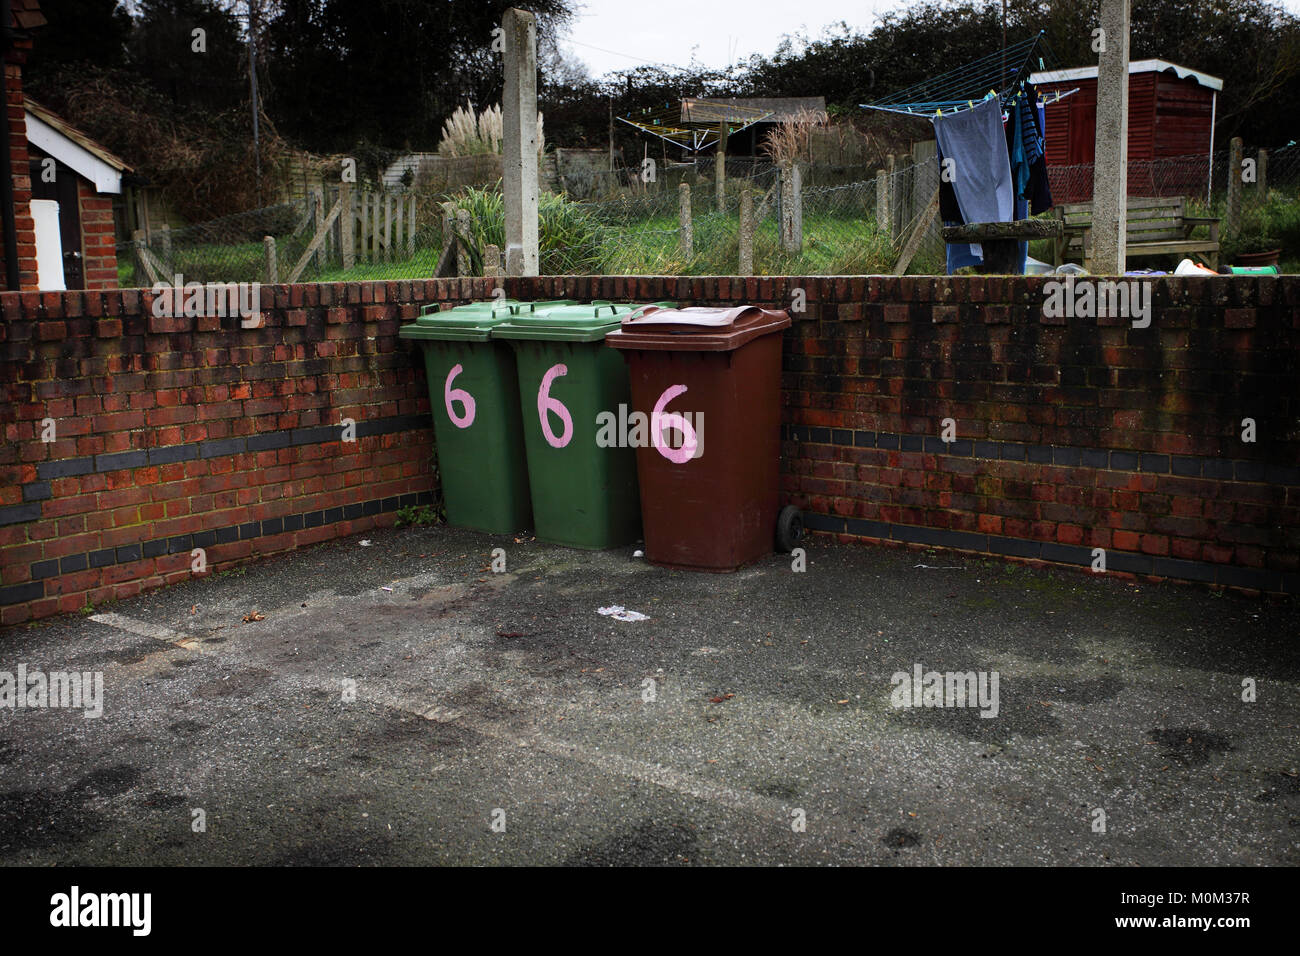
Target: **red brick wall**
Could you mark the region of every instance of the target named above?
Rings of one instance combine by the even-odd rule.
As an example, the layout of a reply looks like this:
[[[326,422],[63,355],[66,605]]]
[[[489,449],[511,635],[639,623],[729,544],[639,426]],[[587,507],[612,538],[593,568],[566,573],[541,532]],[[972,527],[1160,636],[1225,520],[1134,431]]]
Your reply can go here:
[[[118,285],[115,236],[111,196],[98,194],[90,181],[77,176],[79,197],[85,283],[86,290],[111,289]]]
[[[35,238],[35,227],[30,208],[31,188],[28,150],[23,102],[22,64],[31,45],[29,40],[19,38],[4,65],[5,100],[10,125],[10,141],[9,145],[13,183],[20,279],[20,289],[34,289],[38,286]],[[4,235],[0,230],[0,258],[4,255]],[[0,268],[0,283],[5,282],[4,273]]]
[[[1300,278],[1169,278],[1153,280],[1151,327],[1138,330],[1121,318],[1050,318],[1043,315],[1044,279],[995,277],[679,278],[576,278],[506,280],[512,297],[635,300],[675,299],[692,304],[790,306],[794,288],[806,292],[807,305],[785,337],[784,376],[784,498],[809,512],[808,526],[843,537],[960,549],[1090,567],[1093,548],[1105,549],[1108,572],[1188,579],[1259,591],[1300,593]],[[1241,442],[1242,418],[1256,420],[1257,442]],[[940,441],[941,421],[955,419],[957,443]]]
[[[1154,281],[1151,327],[1137,330],[1121,319],[1054,319],[1043,315],[1043,279],[970,277],[708,278],[548,277],[504,280],[511,297],[789,306],[800,289],[808,304],[785,336],[783,382],[783,497],[805,510],[808,527],[844,539],[947,548],[1089,567],[1094,547],[1104,549],[1109,573],[1183,579],[1258,591],[1300,593],[1300,278],[1167,278]],[[396,507],[429,499],[433,489],[427,392],[417,354],[396,336],[400,322],[431,300],[448,304],[488,298],[493,279],[271,286],[262,290],[266,328],[241,330],[235,318],[155,318],[149,292],[4,293],[0,308],[0,622],[11,623],[189,578],[191,547],[205,547],[209,569],[390,522]],[[341,443],[339,423],[346,415],[359,424],[356,445]],[[1242,443],[1240,422],[1255,418],[1258,441]],[[957,423],[954,444],[939,440],[945,417]],[[56,442],[39,440],[46,418],[55,421]]]
[[[191,549],[204,548],[209,572],[239,561],[390,523],[398,507],[432,501],[432,433],[422,369],[397,333],[401,320],[413,318],[424,301],[488,296],[486,280],[262,287],[265,328],[242,329],[238,317],[157,318],[149,291],[0,293],[0,624],[82,607],[191,577]],[[356,444],[341,441],[344,417],[356,421]],[[43,420],[53,419],[55,442],[41,442]]]

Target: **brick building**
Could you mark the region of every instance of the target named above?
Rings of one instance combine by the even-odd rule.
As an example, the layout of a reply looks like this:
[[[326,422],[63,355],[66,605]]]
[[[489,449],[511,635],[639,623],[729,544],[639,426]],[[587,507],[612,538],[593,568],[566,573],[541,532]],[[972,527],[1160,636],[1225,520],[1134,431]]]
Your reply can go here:
[[[32,32],[46,23],[36,0],[11,0],[9,30],[4,39],[5,124],[9,150],[0,153],[0,255],[5,260],[1,288],[14,290],[101,289],[118,285],[112,197],[121,193],[123,174],[130,171],[125,163],[53,113],[23,95],[23,69],[32,46]]]
[[[32,198],[36,204],[34,215],[41,215],[40,203],[56,203],[59,246],[52,254],[60,258],[65,289],[107,289],[117,286],[117,267],[112,197],[122,193],[123,175],[131,169],[120,159],[29,97],[24,103]],[[58,288],[57,283],[42,281],[40,288]]]

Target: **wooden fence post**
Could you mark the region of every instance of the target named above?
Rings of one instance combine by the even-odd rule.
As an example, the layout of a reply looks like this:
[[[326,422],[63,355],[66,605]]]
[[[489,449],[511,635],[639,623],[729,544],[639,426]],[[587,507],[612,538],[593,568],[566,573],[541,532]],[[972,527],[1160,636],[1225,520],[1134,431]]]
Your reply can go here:
[[[324,192],[323,185],[318,183],[311,186],[310,197],[312,212],[312,229],[313,233],[323,220],[325,215]],[[315,265],[318,272],[324,270],[324,253],[318,250],[315,256]]]
[[[359,226],[359,235],[360,239],[359,256],[364,262],[373,262],[371,251],[371,240],[368,214],[370,197],[369,192],[360,192],[358,198],[358,213],[357,218]]]
[[[409,208],[408,219],[407,258],[414,258],[416,249],[416,199],[414,195],[408,198]]]
[[[405,196],[396,196],[395,201],[395,224],[394,239],[395,243],[393,259],[397,261],[405,258],[404,220],[406,204]]]
[[[901,236],[906,229],[911,202],[911,192],[912,170],[910,163],[911,157],[909,153],[898,154],[895,161],[894,175],[891,179],[892,192],[891,203],[891,211],[893,215],[892,235]]]
[[[355,213],[355,201],[351,183],[340,183],[340,200],[341,212],[339,217],[340,229],[340,246],[343,270],[348,271],[354,268],[356,264],[354,245]]]
[[[392,244],[391,240],[393,221],[392,198],[388,193],[384,191],[383,196],[384,217],[383,224],[384,231],[383,236],[384,249],[383,258],[385,262],[391,261]]]

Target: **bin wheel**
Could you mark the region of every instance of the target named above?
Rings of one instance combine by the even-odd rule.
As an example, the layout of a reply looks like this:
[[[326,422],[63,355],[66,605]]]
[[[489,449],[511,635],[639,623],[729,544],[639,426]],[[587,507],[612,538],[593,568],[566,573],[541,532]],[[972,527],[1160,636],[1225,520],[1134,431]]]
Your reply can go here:
[[[799,544],[803,537],[804,529],[801,511],[793,506],[786,506],[780,512],[777,523],[776,531],[777,551],[784,553],[789,553]]]

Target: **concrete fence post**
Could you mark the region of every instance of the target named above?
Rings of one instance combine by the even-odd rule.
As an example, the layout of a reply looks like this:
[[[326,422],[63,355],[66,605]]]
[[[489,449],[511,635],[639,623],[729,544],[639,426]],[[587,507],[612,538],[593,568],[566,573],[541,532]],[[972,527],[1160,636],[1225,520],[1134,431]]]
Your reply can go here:
[[[876,169],[876,226],[878,231],[884,234],[887,238],[892,236],[892,216],[890,208],[890,196],[889,175],[886,169]]]
[[[683,182],[678,185],[679,199],[679,221],[680,225],[679,242],[681,254],[686,259],[690,259],[693,255],[693,232],[691,187],[688,183]]]
[[[145,257],[145,250],[147,245],[146,232],[142,229],[137,229],[132,231],[132,250],[137,284],[143,286],[147,284],[148,269]]]
[[[1243,141],[1240,137],[1234,137],[1230,140],[1228,166],[1226,175],[1227,199],[1223,229],[1225,238],[1234,239],[1240,234],[1241,221]]]
[[[500,250],[496,244],[489,244],[484,248],[483,259],[483,277],[500,278],[502,274],[502,266]]]
[[[158,228],[158,236],[161,262],[168,270],[172,270],[173,260],[173,253],[172,240],[170,226],[164,222]]]
[[[753,244],[755,229],[752,192],[747,186],[741,189],[739,200],[740,209],[739,228],[739,253],[738,274],[742,276],[749,276],[753,274]]]
[[[472,275],[472,267],[467,239],[470,233],[471,225],[471,219],[469,211],[465,209],[457,209],[456,214],[457,272],[457,276],[467,276]]]
[[[716,206],[717,212],[721,213],[725,212],[726,189],[726,143],[729,132],[727,123],[720,123],[718,130],[719,137],[715,160],[715,174],[714,178]]]
[[[533,14],[514,8],[506,9],[502,22],[505,66],[503,105],[503,181],[505,218],[506,272],[513,276],[535,276],[539,274],[539,263],[536,20]]]
[[[1091,250],[1085,249],[1088,269],[1099,275],[1120,275],[1126,269],[1128,116],[1129,94],[1130,0],[1102,0],[1100,10],[1101,38],[1104,44],[1099,53],[1097,92]]]
[[[265,236],[263,240],[265,256],[265,284],[278,284],[277,252],[275,237]]]
[[[798,163],[786,161],[781,164],[780,169],[779,213],[780,217],[780,247],[784,252],[797,253],[802,252],[803,230],[801,184],[801,173]]]

